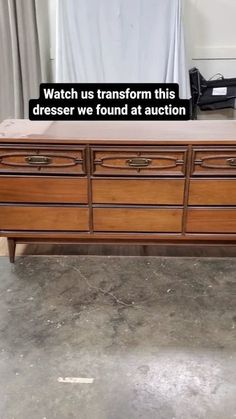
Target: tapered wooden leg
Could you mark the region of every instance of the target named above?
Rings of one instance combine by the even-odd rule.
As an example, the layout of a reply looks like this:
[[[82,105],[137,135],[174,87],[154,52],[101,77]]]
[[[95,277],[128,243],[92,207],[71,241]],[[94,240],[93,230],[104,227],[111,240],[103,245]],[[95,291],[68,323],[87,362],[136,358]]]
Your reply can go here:
[[[149,246],[145,245],[143,245],[142,248],[142,256],[149,256],[148,250],[149,252]]]
[[[8,249],[10,262],[13,263],[15,262],[15,255],[16,245],[16,241],[14,239],[10,238],[6,239],[8,240]]]

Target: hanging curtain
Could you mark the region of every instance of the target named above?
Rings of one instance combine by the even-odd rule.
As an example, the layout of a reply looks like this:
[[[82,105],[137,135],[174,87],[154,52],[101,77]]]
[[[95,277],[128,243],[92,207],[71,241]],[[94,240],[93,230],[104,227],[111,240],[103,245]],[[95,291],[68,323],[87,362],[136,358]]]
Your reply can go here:
[[[39,93],[39,84],[42,78],[39,43],[36,14],[36,4],[34,0],[0,0],[0,49],[1,53],[0,62],[0,121],[6,118],[17,118],[28,117],[28,102],[30,98],[38,97]]]
[[[180,84],[180,93],[182,98],[189,98],[189,83],[185,60],[185,53],[181,12],[181,0],[62,0],[58,0],[57,48],[56,59],[56,78],[58,82],[132,82],[143,83],[148,82],[152,83],[176,82]]]

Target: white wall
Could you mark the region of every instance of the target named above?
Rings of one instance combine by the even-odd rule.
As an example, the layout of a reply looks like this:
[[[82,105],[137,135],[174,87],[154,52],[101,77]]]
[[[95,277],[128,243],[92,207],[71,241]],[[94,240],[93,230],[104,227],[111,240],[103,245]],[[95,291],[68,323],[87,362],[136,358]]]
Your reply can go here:
[[[236,0],[183,0],[183,10],[188,61],[190,67],[197,67],[207,80],[218,72],[227,77],[236,77]],[[199,112],[199,119],[236,119],[236,111],[231,109],[217,111]]]
[[[226,77],[236,77],[236,0],[183,0],[184,19],[185,25],[186,41],[188,50],[189,66],[197,66],[207,79],[218,72],[222,73]]]

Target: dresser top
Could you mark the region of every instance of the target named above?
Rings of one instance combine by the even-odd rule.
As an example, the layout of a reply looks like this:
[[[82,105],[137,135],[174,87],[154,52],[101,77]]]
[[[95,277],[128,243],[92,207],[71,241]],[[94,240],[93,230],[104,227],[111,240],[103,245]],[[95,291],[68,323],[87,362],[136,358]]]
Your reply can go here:
[[[103,144],[109,141],[109,144],[139,144],[143,143],[148,144],[200,144],[236,144],[236,121],[215,120],[207,121],[180,121],[176,122],[162,121],[158,121],[154,122],[150,121],[114,121],[108,122],[86,121],[74,122],[76,121],[57,122],[45,121],[39,122],[19,119],[17,120],[6,120],[0,124],[0,142],[27,143],[57,143],[84,144],[88,143]]]

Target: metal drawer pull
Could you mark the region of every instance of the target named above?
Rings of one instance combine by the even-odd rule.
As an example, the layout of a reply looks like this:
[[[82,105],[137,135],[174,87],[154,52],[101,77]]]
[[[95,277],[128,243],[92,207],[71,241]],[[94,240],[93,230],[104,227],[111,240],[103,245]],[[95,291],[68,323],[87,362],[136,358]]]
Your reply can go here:
[[[31,165],[49,165],[52,161],[53,160],[49,157],[43,156],[29,156],[25,158],[26,162]]]
[[[229,158],[231,159],[227,159],[228,164],[231,166],[236,167],[236,158]]]
[[[151,159],[141,158],[135,158],[127,160],[127,164],[131,167],[140,168],[149,166],[152,162],[152,160]]]

